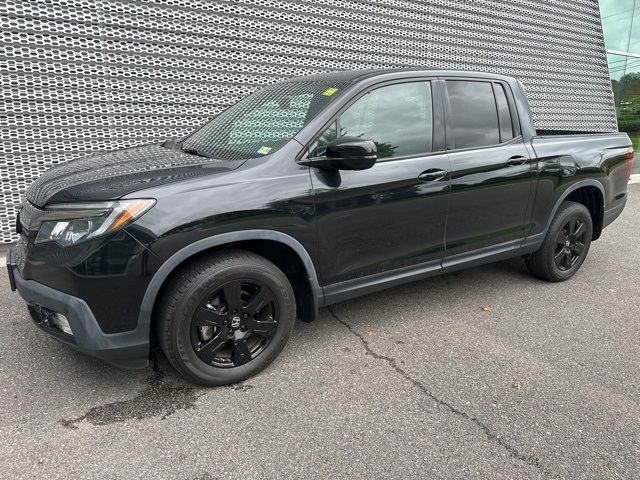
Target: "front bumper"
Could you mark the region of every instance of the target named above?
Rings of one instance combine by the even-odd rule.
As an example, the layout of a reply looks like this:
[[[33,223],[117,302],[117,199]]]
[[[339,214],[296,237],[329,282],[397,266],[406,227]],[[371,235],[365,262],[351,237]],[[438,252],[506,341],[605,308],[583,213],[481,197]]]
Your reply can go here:
[[[99,358],[117,367],[134,369],[146,367],[149,362],[149,337],[148,326],[140,326],[134,330],[118,333],[104,333],[100,327],[87,303],[80,299],[49,287],[33,280],[23,279],[13,259],[13,253],[10,249],[6,257],[10,283],[13,291],[17,290],[20,295],[30,306],[43,308],[62,314],[66,317],[73,332],[73,336],[65,334],[43,321],[33,314],[34,309],[30,309],[35,323],[40,328],[56,339],[65,343],[88,355]]]

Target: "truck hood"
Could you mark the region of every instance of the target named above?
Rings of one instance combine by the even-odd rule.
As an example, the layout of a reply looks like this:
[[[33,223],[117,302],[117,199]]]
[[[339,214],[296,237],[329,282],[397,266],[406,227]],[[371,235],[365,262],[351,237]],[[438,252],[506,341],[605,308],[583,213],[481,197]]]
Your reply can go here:
[[[245,160],[229,161],[206,158],[163,147],[158,144],[154,144],[99,154],[75,160],[53,167],[32,183],[24,197],[33,204],[40,207],[51,202],[65,202],[114,200],[138,190],[206,175],[217,175],[234,170],[243,164]]]

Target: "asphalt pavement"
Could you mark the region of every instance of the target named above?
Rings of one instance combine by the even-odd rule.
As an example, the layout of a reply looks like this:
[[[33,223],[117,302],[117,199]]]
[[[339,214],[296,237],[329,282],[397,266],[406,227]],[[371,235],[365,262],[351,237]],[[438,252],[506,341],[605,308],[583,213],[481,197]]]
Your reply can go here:
[[[146,370],[123,371],[87,357],[45,336],[30,323],[22,299],[10,292],[5,274],[0,276],[0,478],[194,479],[315,478],[536,479],[640,479],[640,235],[640,186],[634,185],[625,213],[595,242],[581,271],[568,283],[550,284],[529,277],[519,259],[472,269],[406,285],[324,309],[316,323],[298,323],[284,353],[265,372],[236,386],[211,389],[194,387],[177,378],[162,357]]]

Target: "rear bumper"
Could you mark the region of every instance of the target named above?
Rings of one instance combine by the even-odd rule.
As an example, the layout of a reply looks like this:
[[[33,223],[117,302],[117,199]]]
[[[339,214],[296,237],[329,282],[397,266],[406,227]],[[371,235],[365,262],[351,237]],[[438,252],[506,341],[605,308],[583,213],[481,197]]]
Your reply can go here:
[[[24,279],[16,267],[11,249],[7,255],[7,267],[12,290],[17,290],[21,297],[31,306],[44,308],[66,316],[74,335],[65,334],[34,314],[34,309],[30,309],[34,322],[39,328],[58,340],[71,346],[84,353],[101,359],[115,366],[123,368],[143,368],[149,364],[149,333],[147,328],[140,327],[131,331],[109,334],[103,332],[100,327],[87,303],[80,299],[54,289],[33,280]]]
[[[603,229],[609,225],[618,218],[624,209],[625,208],[627,199],[625,198],[623,202],[615,207],[604,212],[603,225]]]

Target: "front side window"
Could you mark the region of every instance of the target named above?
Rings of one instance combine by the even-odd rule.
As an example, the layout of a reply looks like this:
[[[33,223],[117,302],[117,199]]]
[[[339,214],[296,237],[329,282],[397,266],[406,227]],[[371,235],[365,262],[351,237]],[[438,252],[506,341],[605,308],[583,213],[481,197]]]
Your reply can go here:
[[[476,81],[456,81],[446,81],[452,115],[453,127],[456,149],[471,148],[500,144],[500,131],[498,121],[498,113],[491,83]]]
[[[357,137],[373,140],[377,145],[379,159],[430,153],[432,148],[433,114],[430,82],[410,82],[381,87],[366,94],[349,107],[338,119],[339,135]]]
[[[335,120],[322,134],[317,140],[314,146],[311,151],[311,157],[324,156],[326,152],[327,146],[329,143],[337,138],[337,123]]]
[[[223,112],[184,140],[182,147],[217,158],[230,160],[256,158],[274,153],[283,146],[317,115],[339,96],[347,84],[328,84],[310,81],[293,81],[276,84],[258,91],[242,100]]]

